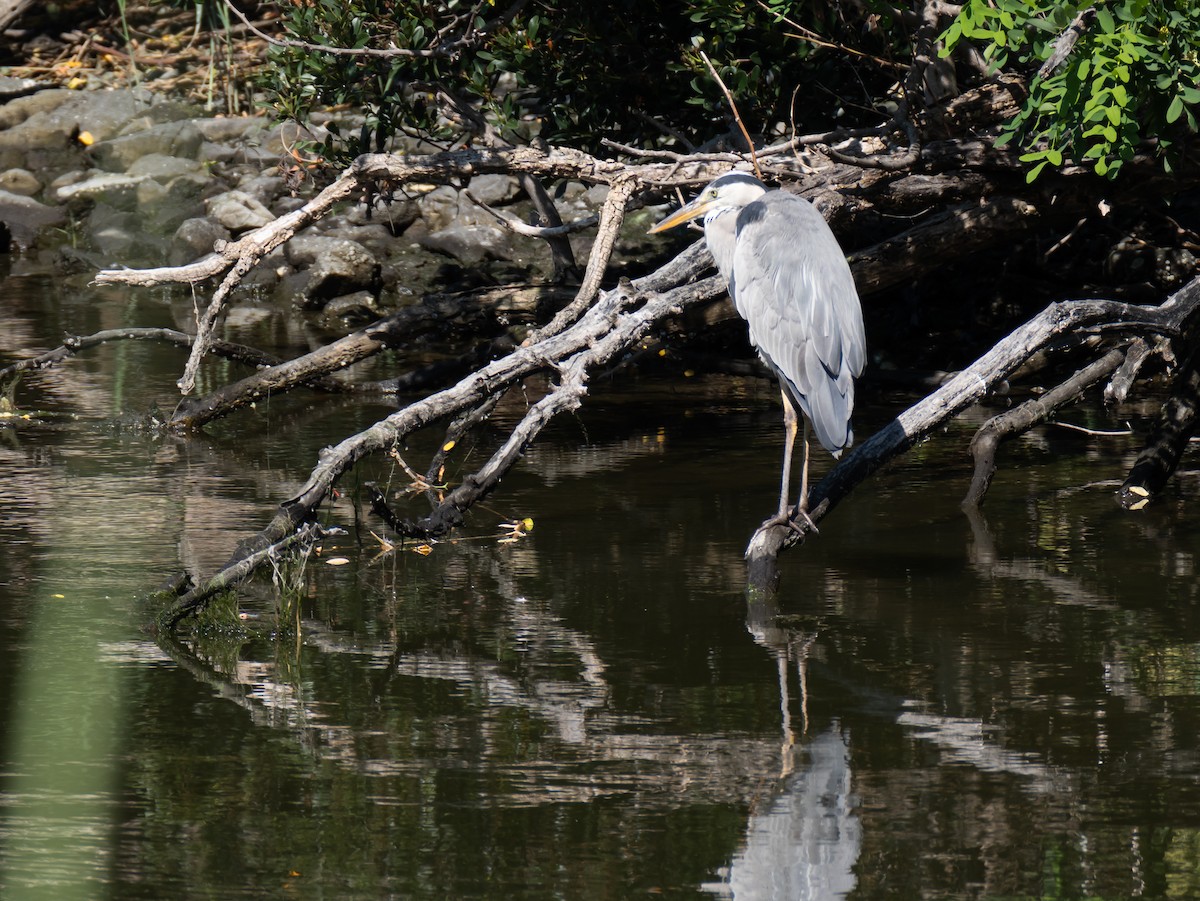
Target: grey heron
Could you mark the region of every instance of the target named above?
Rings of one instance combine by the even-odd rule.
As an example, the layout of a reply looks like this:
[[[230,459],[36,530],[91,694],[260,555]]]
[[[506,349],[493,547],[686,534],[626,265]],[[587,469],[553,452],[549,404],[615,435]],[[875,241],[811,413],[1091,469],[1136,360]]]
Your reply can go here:
[[[846,257],[825,220],[807,200],[782,190],[771,190],[762,181],[739,171],[715,178],[697,197],[649,230],[654,234],[703,216],[706,243],[727,284],[738,313],[748,322],[750,340],[779,381],[784,408],[785,446],[779,510],[780,522],[788,522],[791,460],[801,412],[804,418],[803,467],[798,510],[808,520],[808,423],[823,447],[837,458],[853,441],[851,422],[854,400],[854,378],[861,374],[865,363],[865,336],[860,302]]]

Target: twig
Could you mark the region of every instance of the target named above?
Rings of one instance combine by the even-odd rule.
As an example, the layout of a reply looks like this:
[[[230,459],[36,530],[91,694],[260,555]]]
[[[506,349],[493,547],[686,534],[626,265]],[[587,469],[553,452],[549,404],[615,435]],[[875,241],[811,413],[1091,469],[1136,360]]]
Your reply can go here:
[[[600,220],[599,215],[593,215],[557,226],[534,226],[499,211],[479,199],[467,189],[463,193],[470,200],[492,216],[508,229],[518,234],[537,238],[560,237],[595,226]]]
[[[745,140],[750,154],[753,167],[757,176],[761,179],[762,175],[759,165],[754,143],[745,127],[736,103],[731,93],[721,78],[707,55],[704,51],[699,51],[700,56],[724,95],[734,117],[735,121]]]
[[[57,348],[30,358],[22,360],[0,369],[0,380],[20,372],[52,367],[74,356],[83,350],[120,340],[142,340],[162,342],[182,347],[192,347],[195,337],[176,330],[164,328],[121,328],[105,330],[84,336],[70,336]],[[256,367],[275,365],[281,362],[278,358],[251,347],[224,341],[213,341],[211,350],[221,357],[246,363]],[[321,387],[330,388],[334,386],[322,383]]]
[[[758,5],[770,14],[776,17],[777,22],[783,22],[797,30],[795,34],[785,32],[785,36],[792,37],[822,47],[835,50],[870,61],[882,67],[903,71],[907,69],[907,65],[866,53],[836,42],[831,42],[825,39],[769,6],[761,0],[757,0]]]
[[[1114,430],[1101,430],[1084,427],[1079,425],[1058,420],[1048,420],[1047,425],[1053,426],[1087,435],[1093,437],[1125,437],[1133,435],[1133,429],[1127,425],[1126,429]]]
[[[981,506],[996,469],[995,456],[1000,444],[1048,419],[1057,408],[1076,399],[1090,386],[1104,379],[1118,367],[1124,358],[1124,349],[1114,348],[1041,396],[1027,401],[992,418],[979,428],[971,442],[970,448],[975,466],[971,484],[963,503],[964,508]]]
[[[1095,6],[1089,6],[1078,13],[1071,23],[1058,37],[1055,41],[1052,53],[1038,70],[1036,78],[1042,80],[1051,77],[1062,65],[1070,55],[1076,43],[1087,29],[1088,21],[1095,13]]]

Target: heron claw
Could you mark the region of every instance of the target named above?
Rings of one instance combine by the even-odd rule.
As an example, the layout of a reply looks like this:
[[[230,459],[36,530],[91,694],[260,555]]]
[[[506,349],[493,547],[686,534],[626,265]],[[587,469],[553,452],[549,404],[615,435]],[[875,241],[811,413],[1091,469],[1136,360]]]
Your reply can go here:
[[[790,529],[802,537],[807,530],[796,521],[799,517],[813,534],[821,534],[818,528],[806,510],[796,507],[794,515],[787,509],[780,511],[770,522]]]

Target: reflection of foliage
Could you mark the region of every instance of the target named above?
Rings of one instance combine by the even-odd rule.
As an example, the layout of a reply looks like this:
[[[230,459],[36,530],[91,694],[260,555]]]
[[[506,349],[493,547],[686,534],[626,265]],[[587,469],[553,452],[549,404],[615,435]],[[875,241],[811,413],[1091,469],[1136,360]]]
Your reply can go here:
[[[1049,0],[969,0],[943,37],[947,54],[963,39],[982,44],[985,57],[997,70],[1012,65],[1029,70],[1053,57],[1059,37],[1074,24],[1077,42],[1057,69],[1033,78],[1027,103],[1001,134],[998,146],[1014,140],[1027,150],[1021,159],[1033,165],[1028,178],[1032,180],[1048,165],[1059,167],[1067,157],[1090,163],[1098,174],[1113,178],[1143,140],[1154,139],[1161,150],[1168,151],[1184,125],[1193,134],[1198,127],[1194,109],[1200,102],[1200,62],[1200,22],[1193,2],[1152,3],[1147,0],[1110,0],[1098,3],[1075,0],[1066,4]],[[1170,165],[1170,153],[1163,158]]]
[[[325,150],[352,153],[384,148],[389,138],[402,130],[445,138],[462,132],[462,124],[444,116],[446,105],[457,106],[458,116],[480,116],[509,136],[528,137],[536,129],[544,138],[594,149],[602,137],[614,136],[624,142],[653,144],[669,134],[700,142],[726,117],[725,102],[698,55],[703,47],[734,94],[752,129],[765,131],[792,119],[793,91],[807,84],[795,119],[828,123],[856,107],[870,111],[870,90],[884,90],[894,76],[879,76],[875,65],[811,39],[816,33],[843,47],[876,41],[873,51],[887,53],[877,30],[821,4],[797,10],[791,1],[706,0],[688,4],[687,9],[659,0],[597,4],[572,0],[520,4],[503,14],[495,4],[364,1],[328,2],[287,6],[289,37],[313,45],[395,51],[404,55],[348,56],[297,46],[273,49],[268,85],[280,116],[303,122],[317,105],[344,105],[364,111],[367,119],[357,135],[333,138]],[[472,17],[478,8],[495,18]]]
[[[1165,853],[1165,862],[1167,866],[1167,895],[1171,898],[1181,898],[1196,897],[1200,894],[1200,830],[1193,828],[1170,829],[1170,842]]]
[[[1134,665],[1139,687],[1149,696],[1158,697],[1176,696],[1193,697],[1200,693],[1200,645],[1184,644],[1152,648],[1144,647],[1130,653],[1130,659]]]

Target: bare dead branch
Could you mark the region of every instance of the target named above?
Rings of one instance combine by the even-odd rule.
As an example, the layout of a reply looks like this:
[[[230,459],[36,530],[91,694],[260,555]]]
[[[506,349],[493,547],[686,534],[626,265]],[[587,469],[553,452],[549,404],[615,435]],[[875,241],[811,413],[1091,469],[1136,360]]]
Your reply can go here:
[[[568,328],[533,345],[523,347],[473,373],[454,386],[416,402],[322,452],[308,480],[297,496],[283,503],[269,525],[244,545],[222,570],[241,574],[250,556],[263,563],[262,549],[270,548],[308,522],[340,476],[366,456],[387,450],[416,430],[480,404],[526,376],[549,367],[566,371],[558,361],[571,360],[584,370],[603,363],[632,344],[658,321],[690,305],[722,295],[726,288],[718,275],[685,287],[672,287],[702,271],[712,261],[698,243],[653,274],[605,293],[582,318]],[[570,405],[571,388],[544,403],[532,414],[474,478],[465,482],[451,504],[458,514],[489,491],[551,416]],[[173,608],[171,623],[200,608],[214,592],[228,583],[218,576],[186,593]],[[581,384],[576,377],[569,384]]]
[[[975,466],[971,484],[962,503],[964,507],[978,507],[982,505],[996,469],[995,457],[1000,444],[1044,422],[1060,407],[1077,399],[1089,388],[1115,371],[1125,358],[1124,349],[1115,348],[1075,373],[1069,378],[1043,395],[1029,400],[992,418],[978,429],[969,446]]]
[[[1106,403],[1122,403],[1126,398],[1143,366],[1154,351],[1150,343],[1144,339],[1138,337],[1129,345],[1123,362],[1104,391],[1104,398]]]
[[[1174,472],[1192,436],[1200,425],[1200,348],[1193,347],[1172,381],[1170,396],[1164,404],[1152,434],[1132,467],[1118,492],[1119,503],[1127,509],[1136,510],[1145,506],[1161,492]]]
[[[609,262],[625,213],[625,207],[635,188],[634,182],[623,179],[615,182],[610,189],[601,212],[599,229],[589,259],[583,282],[575,298],[544,327],[533,334],[525,343],[540,341],[559,332],[581,315],[595,297]]]

